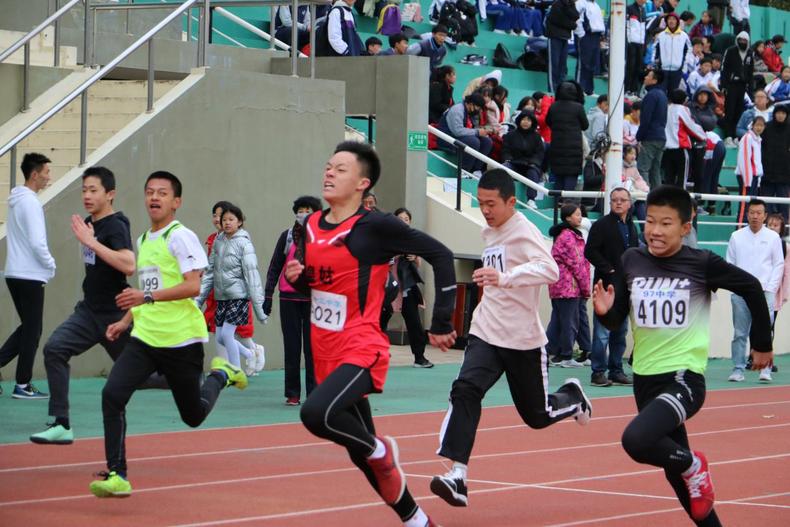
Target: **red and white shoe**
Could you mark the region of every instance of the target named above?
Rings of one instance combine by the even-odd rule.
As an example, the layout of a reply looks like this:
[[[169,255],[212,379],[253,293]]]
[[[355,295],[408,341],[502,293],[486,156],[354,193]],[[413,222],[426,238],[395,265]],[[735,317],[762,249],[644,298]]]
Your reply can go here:
[[[392,505],[396,503],[400,500],[404,493],[406,485],[406,480],[403,472],[399,464],[398,451],[397,444],[393,438],[387,436],[383,437],[377,437],[385,446],[386,452],[383,457],[376,459],[367,459],[368,464],[372,470],[376,479],[379,493],[382,498],[387,504]]]
[[[695,451],[693,453],[700,461],[700,468],[689,476],[683,476],[686,485],[689,493],[690,501],[690,514],[692,518],[697,521],[702,521],[708,516],[713,508],[714,502],[714,490],[708,466],[707,460],[703,453]]]

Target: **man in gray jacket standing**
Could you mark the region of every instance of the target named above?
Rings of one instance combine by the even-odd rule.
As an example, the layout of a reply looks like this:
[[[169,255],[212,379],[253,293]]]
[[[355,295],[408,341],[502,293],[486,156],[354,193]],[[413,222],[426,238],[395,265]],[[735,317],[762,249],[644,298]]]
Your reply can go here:
[[[47,399],[48,395],[35,388],[31,383],[33,365],[42,330],[44,295],[44,286],[55,274],[55,262],[48,248],[43,207],[35,195],[48,186],[50,178],[50,160],[42,154],[29,153],[24,156],[21,166],[25,181],[24,185],[13,189],[8,199],[7,238],[7,255],[5,267],[5,279],[21,323],[0,348],[0,369],[17,356],[16,383],[12,397],[18,399]]]

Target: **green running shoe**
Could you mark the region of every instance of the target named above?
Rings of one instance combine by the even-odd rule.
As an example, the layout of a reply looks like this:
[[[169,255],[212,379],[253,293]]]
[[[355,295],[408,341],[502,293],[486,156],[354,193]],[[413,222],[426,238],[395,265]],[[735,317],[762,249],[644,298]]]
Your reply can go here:
[[[74,438],[72,429],[67,429],[60,424],[54,423],[48,423],[48,428],[41,432],[31,435],[30,439],[33,443],[40,444],[63,445],[68,445],[73,443]]]
[[[128,480],[113,471],[108,473],[104,472],[96,474],[104,479],[94,480],[90,485],[90,490],[97,498],[108,498],[112,497],[121,498],[126,498],[131,496],[132,488]]]
[[[239,389],[242,390],[246,388],[248,384],[248,380],[246,375],[243,370],[234,366],[226,360],[220,357],[215,357],[211,363],[211,370],[223,371],[227,376],[228,378],[226,386],[234,386]]]

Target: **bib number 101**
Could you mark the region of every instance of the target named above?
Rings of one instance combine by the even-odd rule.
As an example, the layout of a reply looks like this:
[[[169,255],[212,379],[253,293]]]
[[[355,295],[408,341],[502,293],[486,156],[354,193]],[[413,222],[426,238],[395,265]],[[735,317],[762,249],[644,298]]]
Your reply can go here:
[[[654,296],[656,292],[652,291],[642,291],[635,303],[635,317],[637,326],[648,328],[683,328],[688,325],[689,295],[688,291],[672,291],[673,297]]]

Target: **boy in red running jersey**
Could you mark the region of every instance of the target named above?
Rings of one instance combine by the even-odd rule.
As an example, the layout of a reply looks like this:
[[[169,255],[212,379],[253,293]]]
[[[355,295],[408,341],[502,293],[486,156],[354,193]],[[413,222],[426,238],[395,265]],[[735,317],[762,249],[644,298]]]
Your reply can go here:
[[[323,197],[331,208],[308,216],[304,229],[294,229],[294,242],[297,246],[296,259],[286,263],[285,276],[289,282],[309,288],[311,295],[311,343],[317,387],[311,392],[301,409],[302,423],[316,436],[330,440],[347,449],[352,461],[365,475],[372,486],[408,527],[430,527],[435,525],[416,504],[406,487],[405,477],[399,465],[397,444],[393,438],[376,435],[367,395],[382,392],[389,363],[389,343],[379,324],[390,258],[402,254],[414,254],[425,258],[434,268],[436,297],[429,339],[433,345],[445,350],[455,342],[455,335],[450,322],[454,307],[456,286],[452,253],[442,244],[391,215],[369,210],[362,206],[363,193],[374,186],[380,176],[380,160],[371,146],[354,141],[339,144],[326,166],[323,181]]]

